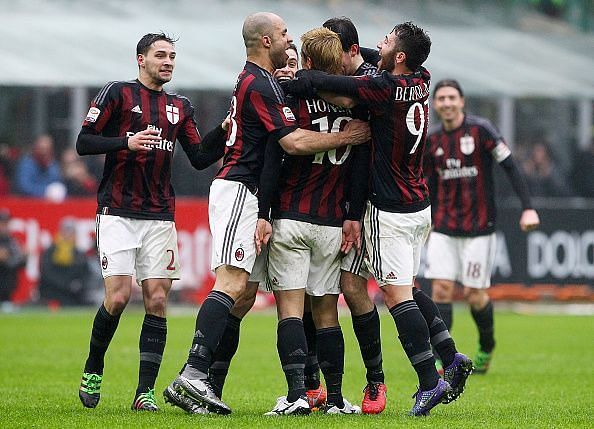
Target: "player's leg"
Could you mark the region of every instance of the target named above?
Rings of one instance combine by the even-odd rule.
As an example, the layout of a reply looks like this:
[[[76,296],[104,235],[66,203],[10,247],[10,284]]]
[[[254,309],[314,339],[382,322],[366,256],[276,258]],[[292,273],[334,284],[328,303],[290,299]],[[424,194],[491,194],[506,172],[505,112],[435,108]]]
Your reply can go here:
[[[134,400],[131,407],[133,410],[152,411],[158,411],[154,394],[155,383],[160,367],[167,337],[167,326],[166,311],[169,292],[171,288],[172,280],[164,278],[151,278],[142,281],[142,288],[145,311],[139,342],[140,361],[138,383]]]
[[[216,413],[227,414],[232,411],[214,392],[207,379],[213,355],[220,341],[226,326],[229,313],[235,302],[245,291],[249,277],[256,259],[256,253],[253,235],[257,220],[258,204],[257,199],[242,183],[217,179],[211,184],[209,202],[209,221],[213,239],[211,268],[215,270],[216,278],[213,288],[198,311],[192,344],[186,364],[181,373],[168,387],[164,392],[165,400],[187,411],[192,412],[185,402],[176,401],[175,393],[185,396],[196,405],[203,404]]]
[[[496,237],[494,233],[489,235],[471,238],[465,240],[463,255],[465,269],[463,273],[462,283],[464,287],[464,298],[470,307],[472,316],[479,334],[479,349],[475,358],[475,373],[482,374],[488,370],[495,345],[494,330],[494,313],[492,303],[486,291],[490,286],[490,276],[495,257]]]
[[[310,249],[304,237],[311,232],[309,228],[310,224],[289,219],[275,219],[273,225],[273,232],[268,246],[268,282],[274,294],[276,301],[278,319],[277,334],[277,349],[281,364],[287,383],[287,395],[280,397],[272,410],[265,415],[271,416],[293,414],[309,414],[311,410],[306,395],[304,368],[307,356],[307,343],[302,319],[305,299],[305,288],[309,271],[310,261]]]
[[[241,323],[244,317],[254,305],[259,283],[249,281],[245,291],[236,301],[228,316],[224,332],[213,356],[213,361],[209,369],[208,379],[216,395],[221,398],[226,377],[227,377],[231,361],[235,354],[239,346],[240,330]]]
[[[435,367],[435,361],[430,345],[429,327],[412,295],[413,282],[420,263],[420,250],[430,229],[430,209],[408,214],[381,212],[369,202],[365,218],[366,243],[373,273],[384,294],[384,300],[395,322],[401,343],[418,377],[419,389],[415,395],[416,401],[409,414],[416,416],[428,414],[431,409],[445,399],[451,390],[449,384],[440,378]]]
[[[104,357],[118,325],[121,314],[124,310],[129,300],[131,292],[135,250],[139,243],[135,236],[133,229],[128,227],[128,220],[117,216],[97,215],[97,242],[104,281],[105,293],[104,301],[97,312],[93,322],[88,356],[85,365],[79,390],[79,397],[84,406],[88,408],[96,407],[100,399],[100,388],[103,376]]]
[[[306,293],[305,297],[303,319],[304,328],[308,350],[304,372],[305,378],[306,393],[309,403],[311,409],[319,408],[325,405],[327,394],[326,390],[320,380],[320,370],[317,353],[316,327],[314,321],[311,307],[310,296]]]
[[[93,322],[88,356],[85,365],[79,390],[79,397],[83,405],[88,408],[95,408],[100,400],[100,388],[103,377],[104,359],[106,352],[118,326],[120,317],[130,298],[132,278],[131,276],[110,276],[104,280],[105,284],[105,298],[103,303],[98,309]]]
[[[177,234],[174,222],[157,220],[151,221],[145,221],[133,220],[132,222],[141,225],[137,230],[141,238],[141,245],[136,254],[136,278],[142,289],[145,314],[139,341],[140,362],[139,369],[139,381],[131,409],[135,410],[158,411],[154,395],[154,385],[159,371],[167,336],[167,324],[166,315],[169,292],[173,281],[180,278],[180,268],[177,240]]]
[[[345,270],[345,261],[353,251],[343,259],[340,284],[341,289],[351,313],[353,329],[357,339],[366,371],[367,384],[364,390],[364,396],[361,407],[364,414],[379,414],[385,409],[386,401],[386,387],[384,383],[384,378],[380,331],[380,320],[376,306],[371,300],[367,292],[368,272],[365,276],[366,271],[359,268],[357,273]]]
[[[324,411],[329,414],[357,414],[361,413],[360,407],[352,405],[342,394],[342,381],[344,370],[344,337],[338,319],[337,303],[338,293],[312,297],[312,312],[317,330],[318,354],[321,369],[326,383],[327,392],[327,403]]]

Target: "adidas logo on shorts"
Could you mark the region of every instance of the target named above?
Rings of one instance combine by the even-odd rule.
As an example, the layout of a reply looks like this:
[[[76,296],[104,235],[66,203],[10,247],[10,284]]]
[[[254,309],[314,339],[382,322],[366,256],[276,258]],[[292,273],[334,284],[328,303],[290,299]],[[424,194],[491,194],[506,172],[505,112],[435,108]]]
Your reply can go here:
[[[397,278],[397,277],[392,271],[388,273],[386,277],[386,280],[396,280]]]

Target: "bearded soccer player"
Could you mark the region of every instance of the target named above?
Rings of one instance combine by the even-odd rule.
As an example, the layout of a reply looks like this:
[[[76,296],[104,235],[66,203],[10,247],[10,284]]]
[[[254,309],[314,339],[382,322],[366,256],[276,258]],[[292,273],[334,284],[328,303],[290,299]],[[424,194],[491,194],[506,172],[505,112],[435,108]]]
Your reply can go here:
[[[208,372],[213,360],[213,355],[221,339],[233,304],[263,279],[263,258],[257,264],[256,255],[267,242],[271,233],[270,226],[258,221],[258,203],[257,196],[267,140],[278,141],[286,152],[293,154],[309,154],[353,144],[364,143],[369,136],[368,126],[362,122],[353,124],[341,133],[325,134],[297,128],[292,110],[284,104],[284,93],[272,76],[273,71],[286,65],[287,57],[286,50],[292,40],[282,19],[275,14],[259,12],[248,16],[244,22],[242,32],[247,55],[246,65],[238,78],[231,102],[230,121],[223,164],[211,186],[209,202],[209,219],[213,240],[211,268],[216,272],[215,285],[198,312],[193,340],[187,361],[181,373],[163,392],[166,400],[192,414],[199,405],[219,414],[228,414],[232,411],[216,394],[208,379]]]
[[[464,94],[457,80],[447,79],[437,83],[433,93],[433,106],[442,123],[428,135],[428,146],[425,156],[425,172],[431,194],[433,218],[433,230],[428,241],[426,277],[432,279],[433,298],[449,331],[452,325],[452,299],[456,281],[464,286],[464,297],[469,306],[479,334],[479,349],[474,360],[474,373],[484,373],[488,370],[495,344],[493,306],[487,293],[496,248],[494,185],[492,174],[493,160],[504,169],[521,201],[523,210],[519,223],[522,231],[530,231],[539,225],[538,213],[532,208],[527,187],[514,161],[509,148],[496,128],[488,120],[464,113]]]
[[[361,104],[369,108],[372,134],[370,195],[364,220],[366,243],[372,271],[383,293],[385,302],[395,322],[401,343],[419,379],[419,388],[415,395],[415,403],[409,414],[415,416],[428,415],[431,409],[440,403],[449,403],[461,394],[467,378],[472,370],[472,361],[456,350],[455,345],[432,300],[414,287],[414,280],[419,268],[421,248],[429,233],[431,222],[429,194],[422,170],[422,157],[427,129],[430,74],[422,65],[429,55],[431,42],[427,34],[414,24],[408,22],[398,25],[378,43],[380,59],[378,66],[381,73],[375,76],[349,77],[332,76],[317,71],[307,73],[285,86],[289,92],[312,93],[312,88],[350,97],[353,104]],[[442,357],[446,366],[444,379],[439,378],[430,344],[430,339]]]
[[[219,126],[201,141],[194,117],[194,109],[187,98],[163,91],[163,85],[172,79],[176,56],[173,39],[162,33],[145,35],[137,44],[137,61],[139,72],[137,80],[108,83],[93,100],[77,140],[77,150],[80,155],[106,154],[103,176],[98,192],[97,225],[97,242],[105,286],[105,299],[94,319],[89,350],[79,391],[79,398],[86,408],[95,408],[99,402],[105,354],[132,292],[132,277],[134,273],[142,291],[146,313],[139,340],[140,358],[139,379],[132,410],[158,411],[154,396],[154,385],[160,366],[167,335],[166,314],[167,299],[173,280],[179,279],[180,268],[174,219],[175,203],[174,192],[170,182],[173,155],[176,139],[196,169],[204,169],[222,157],[224,149],[224,130]]]

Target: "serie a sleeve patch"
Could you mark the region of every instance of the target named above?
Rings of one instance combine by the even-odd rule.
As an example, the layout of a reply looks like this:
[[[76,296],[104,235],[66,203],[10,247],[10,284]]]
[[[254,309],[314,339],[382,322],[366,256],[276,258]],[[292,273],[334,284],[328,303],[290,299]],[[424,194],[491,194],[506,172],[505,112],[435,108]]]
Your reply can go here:
[[[88,122],[95,123],[98,118],[98,117],[101,112],[97,107],[91,107],[88,112],[85,120]]]

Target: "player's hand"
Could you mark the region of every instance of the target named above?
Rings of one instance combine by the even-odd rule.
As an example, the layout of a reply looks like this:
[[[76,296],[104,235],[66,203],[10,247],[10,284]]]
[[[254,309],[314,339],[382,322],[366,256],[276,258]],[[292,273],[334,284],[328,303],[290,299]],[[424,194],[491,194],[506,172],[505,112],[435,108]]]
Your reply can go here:
[[[272,232],[272,225],[265,219],[258,219],[254,236],[255,243],[257,255],[260,255],[263,246],[267,244],[271,236]]]
[[[520,220],[520,227],[522,231],[526,232],[534,230],[540,225],[540,222],[538,214],[535,209],[528,209],[523,211]]]
[[[141,131],[128,138],[128,148],[133,151],[149,151],[153,149],[153,147],[160,144],[162,139],[159,135],[161,133],[157,130],[153,129],[148,129]]]
[[[280,82],[281,87],[282,87],[285,94],[291,94],[296,95],[303,98],[313,98],[316,94],[316,90],[313,86],[311,80],[306,76],[304,76],[299,78],[297,77],[293,79]]]
[[[225,131],[229,131],[228,130],[230,123],[230,114],[228,114],[225,119],[221,124],[221,128]]]
[[[342,235],[341,252],[346,254],[355,246],[357,254],[360,254],[361,250],[361,225],[359,221],[346,220],[343,222]]]
[[[370,128],[368,122],[362,121],[357,119],[353,119],[347,123],[344,129],[348,143],[352,145],[356,145],[364,143],[370,140],[371,138]]]

